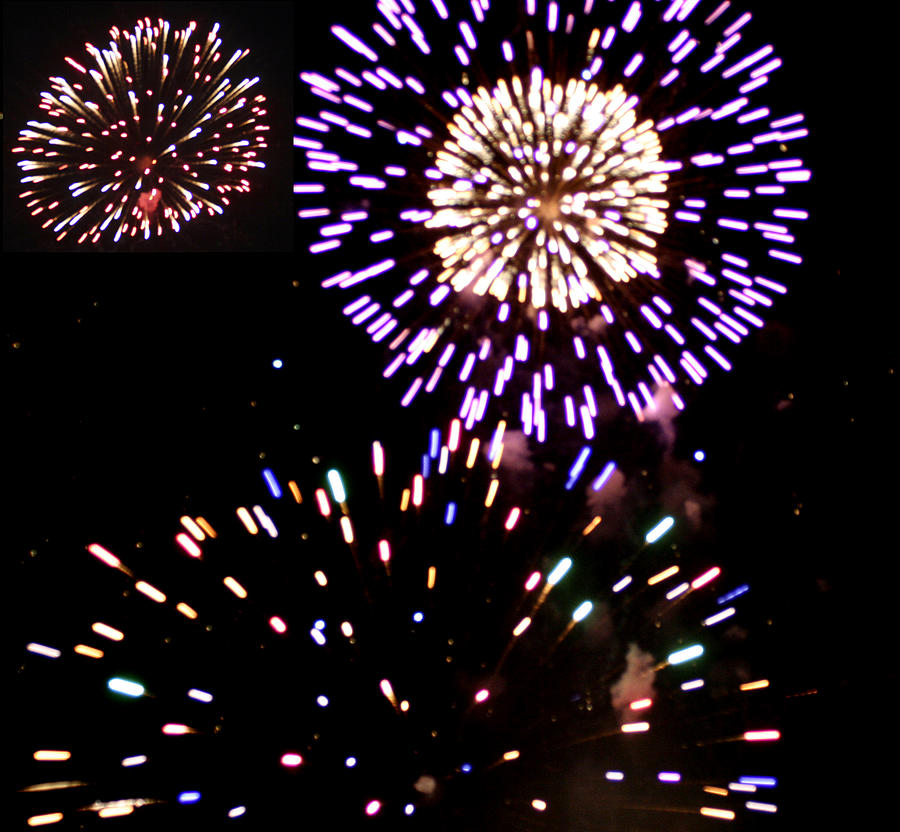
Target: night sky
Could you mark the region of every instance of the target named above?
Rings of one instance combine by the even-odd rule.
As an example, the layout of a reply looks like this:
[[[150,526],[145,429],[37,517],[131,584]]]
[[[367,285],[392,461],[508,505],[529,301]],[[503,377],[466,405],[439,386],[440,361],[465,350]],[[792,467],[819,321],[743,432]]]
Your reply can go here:
[[[382,378],[382,354],[340,314],[341,299],[319,289],[320,267],[302,248],[304,230],[292,228],[290,143],[295,64],[306,69],[325,55],[289,3],[177,4],[186,18],[215,14],[230,45],[247,45],[265,85],[273,123],[271,164],[224,224],[175,235],[181,255],[105,259],[98,254],[30,254],[52,248],[16,210],[9,153],[5,154],[2,306],[6,429],[6,552],[12,570],[15,738],[7,747],[16,791],[48,780],[83,780],[92,785],[64,791],[63,806],[139,795],[167,800],[114,823],[131,828],[348,828],[407,828],[404,819],[360,817],[365,802],[429,772],[446,780],[408,829],[704,829],[718,822],[656,809],[671,800],[658,784],[613,796],[599,773],[612,764],[598,753],[579,756],[585,713],[564,703],[585,687],[583,672],[601,641],[571,636],[552,657],[548,650],[564,624],[547,625],[527,654],[510,660],[503,679],[517,708],[498,702],[492,719],[462,714],[455,705],[477,689],[480,651],[501,653],[509,609],[518,603],[519,560],[546,571],[567,542],[577,541],[584,505],[557,493],[565,462],[548,463],[516,491],[542,528],[540,537],[510,545],[471,522],[449,536],[431,520],[401,521],[395,507],[380,512],[367,482],[371,441],[384,443],[395,485],[412,477],[442,412],[442,399],[406,410],[396,404],[404,388]],[[891,350],[860,346],[881,320],[842,275],[836,204],[839,179],[827,114],[830,94],[815,70],[820,52],[805,40],[800,11],[784,23],[788,52],[817,143],[803,149],[814,175],[810,203],[820,208],[805,231],[802,274],[759,331],[740,346],[734,373],[719,373],[700,389],[675,424],[675,441],[621,413],[609,419],[604,437],[638,486],[599,553],[624,559],[669,489],[688,488],[702,500],[704,523],[672,540],[673,552],[687,564],[718,562],[748,583],[745,656],[766,666],[773,688],[764,709],[784,734],[771,766],[779,772],[779,817],[751,817],[740,829],[802,828],[827,816],[821,782],[842,764],[844,746],[858,743],[848,721],[858,697],[875,683],[890,692],[897,674],[866,655],[889,624],[881,603],[896,569],[885,565],[880,585],[863,576],[864,566],[890,557],[890,538],[871,539],[876,486],[869,469],[872,445],[887,462],[893,452],[882,409],[870,403],[870,391],[892,390]],[[280,479],[312,482],[332,466],[346,474],[353,521],[373,539],[393,517],[409,551],[432,553],[453,575],[430,596],[425,628],[413,632],[405,616],[424,595],[399,572],[391,586],[373,559],[359,588],[347,563],[348,593],[324,604],[314,592],[303,557],[330,557],[328,546],[300,537],[318,521],[308,503],[284,525],[278,541],[240,537],[234,507],[271,501],[259,472],[270,465]],[[48,20],[68,49],[127,19],[134,4],[4,3],[4,146],[6,150],[64,47],[36,35]],[[244,565],[258,597],[293,621],[292,637],[277,642],[225,592],[184,571],[185,558],[173,541],[182,515],[206,516],[221,533],[216,563]],[[175,703],[196,675],[218,686],[226,747],[208,730],[184,757],[149,770],[139,789],[130,786],[118,761],[128,753],[165,754],[155,719],[182,719]],[[696,710],[672,713],[647,748],[649,760],[668,747],[701,781],[737,753],[722,745],[682,755],[693,734],[678,721],[728,730],[745,718],[734,695]],[[199,635],[150,609],[151,601],[122,597],[123,583],[84,550],[97,541],[156,584],[194,596],[216,627]],[[316,608],[364,622],[382,639],[345,666],[336,658],[309,660],[308,629]],[[377,690],[354,697],[361,679],[379,679],[384,667],[442,708],[441,741],[427,751],[418,737],[435,726],[419,715],[404,729]],[[107,672],[70,653],[75,641],[93,638],[88,625],[118,615],[128,622],[128,635]],[[458,773],[464,747],[477,767],[518,738],[547,757],[527,773]],[[149,679],[157,698],[139,714],[104,688],[113,672]],[[17,830],[38,811],[55,811],[45,794],[19,793],[8,816]],[[336,705],[346,695],[344,717],[315,708],[319,674],[328,674]],[[34,763],[34,749],[73,747],[82,755],[64,764]],[[654,629],[653,608],[638,606],[620,619],[641,632]],[[350,776],[337,758],[354,741],[368,762]],[[69,653],[55,662],[22,650],[28,641],[60,646]],[[276,755],[292,748],[319,762],[285,772]],[[448,632],[460,644],[453,664],[438,664]],[[251,808],[243,822],[223,823],[224,810],[239,803]],[[188,787],[205,793],[196,808],[172,803]],[[99,821],[87,812],[54,828],[94,828]],[[171,4],[150,3],[139,14],[172,16]],[[471,566],[454,570],[474,542],[481,547]],[[551,803],[546,816],[527,804],[541,794]],[[324,738],[319,749],[309,737],[312,723]]]

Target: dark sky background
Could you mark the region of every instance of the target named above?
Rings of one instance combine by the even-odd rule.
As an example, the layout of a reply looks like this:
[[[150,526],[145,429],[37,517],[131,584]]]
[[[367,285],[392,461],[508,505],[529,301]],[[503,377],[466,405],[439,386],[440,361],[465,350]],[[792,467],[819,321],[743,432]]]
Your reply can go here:
[[[169,539],[180,515],[219,500],[232,504],[259,476],[261,458],[287,460],[300,453],[294,425],[341,455],[380,437],[389,448],[425,444],[425,426],[395,404],[400,390],[380,380],[382,362],[363,334],[349,331],[335,301],[320,291],[303,256],[275,253],[116,259],[93,256],[16,254],[41,243],[10,211],[9,157],[6,153],[4,195],[3,320],[7,561],[23,603],[15,610],[14,651],[38,629],[64,632],[72,598],[54,612],[45,599],[61,597],[58,575],[78,575],[71,563],[93,539],[115,540],[124,552],[138,542]],[[820,206],[806,238],[807,262],[789,297],[779,302],[767,328],[742,346],[734,373],[712,378],[680,421],[675,453],[685,457],[697,446],[708,452],[700,486],[715,498],[716,544],[760,586],[759,601],[774,619],[783,734],[782,770],[796,774],[791,809],[819,815],[819,784],[845,745],[857,744],[847,722],[858,697],[876,683],[889,693],[897,674],[867,654],[892,624],[883,603],[895,573],[889,534],[871,533],[885,487],[871,468],[890,465],[896,439],[884,413],[894,381],[891,346],[866,344],[881,335],[876,286],[851,286],[842,274],[837,202],[841,178],[829,113],[835,74],[821,75],[821,49],[807,40],[801,12],[783,21],[794,74],[808,95],[813,202]],[[190,4],[180,25],[212,8],[234,45],[248,45],[266,84],[273,124],[274,160],[244,205],[237,202],[225,250],[268,252],[291,251],[289,138],[292,107],[290,3]],[[35,37],[44,27],[77,43],[127,19],[118,12],[133,4],[4,3],[4,147],[60,52],[53,38]],[[302,69],[314,62],[308,30],[298,31]],[[14,749],[31,754],[30,726],[26,720]],[[174,14],[152,3],[140,6],[140,15]],[[201,235],[187,246],[209,251],[209,239]],[[286,361],[281,371],[270,366],[274,357]]]

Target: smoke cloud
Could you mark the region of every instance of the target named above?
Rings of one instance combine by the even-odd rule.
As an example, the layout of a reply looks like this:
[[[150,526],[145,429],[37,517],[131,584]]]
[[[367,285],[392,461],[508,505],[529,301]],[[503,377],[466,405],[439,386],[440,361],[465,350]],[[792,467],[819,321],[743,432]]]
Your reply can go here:
[[[653,668],[657,663],[655,658],[649,653],[642,650],[637,644],[633,642],[629,644],[626,656],[626,668],[622,675],[610,688],[611,704],[617,713],[620,723],[634,721],[634,713],[629,708],[629,704],[634,701],[645,698],[653,698],[655,674]]]

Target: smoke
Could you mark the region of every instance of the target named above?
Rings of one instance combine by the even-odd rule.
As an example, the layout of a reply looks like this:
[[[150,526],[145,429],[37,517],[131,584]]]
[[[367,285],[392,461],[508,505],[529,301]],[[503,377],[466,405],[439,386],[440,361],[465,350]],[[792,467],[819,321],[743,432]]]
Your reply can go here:
[[[622,675],[610,688],[611,703],[621,723],[634,720],[633,712],[629,708],[629,704],[634,701],[645,698],[654,698],[654,667],[657,663],[652,655],[642,650],[637,644],[633,642],[629,644],[626,656],[626,668]]]
[[[417,791],[425,795],[429,796],[433,795],[437,788],[437,782],[433,776],[425,774],[419,777],[413,785],[413,788]]]
[[[531,477],[534,472],[534,464],[528,443],[528,439],[522,430],[506,430],[503,436],[503,451],[500,463],[500,467],[507,473],[521,477]],[[485,448],[485,454],[489,447],[486,443]]]
[[[660,467],[659,476],[661,490],[660,505],[664,511],[684,519],[695,532],[703,527],[705,515],[710,511],[714,503],[714,499],[710,495],[699,492],[700,474],[689,462],[678,460],[666,455]]]
[[[699,491],[701,477],[694,464],[676,458],[673,454],[677,433],[676,419],[679,414],[668,395],[660,395],[664,392],[661,388],[654,394],[654,406],[643,411],[645,421],[658,426],[662,447],[662,456],[657,475],[661,490],[660,503],[664,511],[684,518],[693,530],[699,530],[703,524],[704,515],[712,508],[714,501],[712,497]]]
[[[599,314],[588,317],[582,317],[574,318],[572,324],[572,329],[580,334],[589,334],[597,337],[604,333],[608,326],[602,315]]]
[[[598,492],[589,487],[586,491],[586,501],[589,511],[594,515],[601,515],[605,522],[615,508],[619,506],[626,491],[626,478],[620,470],[616,469]]]
[[[674,405],[669,394],[669,388],[658,388],[655,392],[653,398],[653,405],[643,409],[642,414],[645,422],[658,424],[666,455],[672,452],[676,437],[676,430],[674,421],[680,412]]]

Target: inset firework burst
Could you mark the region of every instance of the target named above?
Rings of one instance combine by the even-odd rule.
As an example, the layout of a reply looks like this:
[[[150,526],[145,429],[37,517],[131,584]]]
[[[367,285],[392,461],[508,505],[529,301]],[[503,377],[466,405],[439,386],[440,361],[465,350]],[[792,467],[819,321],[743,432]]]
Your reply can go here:
[[[143,19],[129,32],[112,26],[108,49],[85,44],[89,60],[64,59],[78,74],[72,82],[61,76],[52,77],[50,90],[40,94],[44,120],[28,122],[12,152],[23,156],[18,162],[25,188],[20,195],[28,211],[59,241],[76,234],[78,243],[96,243],[104,236],[117,243],[122,237],[150,237],[179,231],[183,224],[203,214],[222,215],[234,196],[250,191],[252,170],[265,167],[260,154],[267,146],[265,96],[256,92],[257,77],[232,82],[230,75],[249,50],[239,50],[223,61],[216,23],[205,38],[196,38],[196,22],[175,30],[168,21]]]

